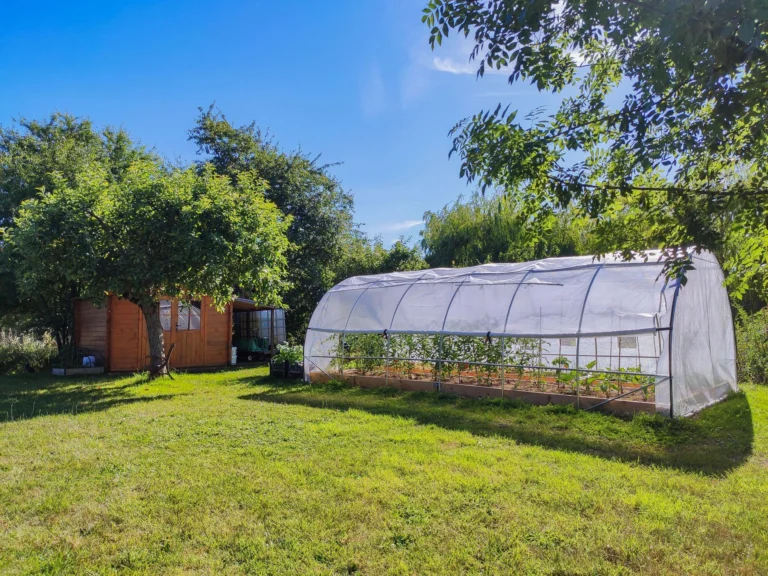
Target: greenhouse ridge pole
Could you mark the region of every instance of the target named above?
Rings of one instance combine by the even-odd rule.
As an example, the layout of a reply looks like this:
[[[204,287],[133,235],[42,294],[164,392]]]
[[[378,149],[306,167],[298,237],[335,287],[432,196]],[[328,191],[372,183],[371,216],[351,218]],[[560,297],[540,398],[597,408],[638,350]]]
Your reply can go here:
[[[566,338],[575,338],[580,335],[587,338],[598,337],[634,336],[638,335],[655,334],[660,331],[668,331],[666,327],[659,328],[646,328],[610,331],[592,332],[583,332],[579,334],[575,332],[558,332],[545,335],[547,339]],[[543,335],[539,332],[529,332],[525,333],[513,332],[501,332],[491,331],[490,335],[495,338],[503,337],[512,338],[530,338],[537,339]],[[389,334],[415,334],[436,335],[440,334],[440,330],[411,330],[387,329]],[[450,331],[448,335],[478,337],[483,337],[487,335],[488,331],[470,332],[456,330]],[[371,329],[350,329],[345,332],[349,334],[368,334],[375,333],[379,334],[383,331],[379,328]],[[341,333],[344,329],[334,328],[323,328],[315,327],[309,329],[321,333]]]
[[[446,363],[455,364],[465,364],[475,366],[492,366],[501,367],[502,363],[482,362],[478,362],[463,360],[442,360]],[[627,373],[614,370],[606,370],[584,369],[583,371],[596,374],[624,375]],[[532,370],[541,369],[541,365],[506,364],[507,367],[523,368]],[[387,360],[386,356],[351,356],[350,359],[371,360]],[[662,376],[655,373],[645,373],[639,372],[632,375],[658,378]],[[576,368],[557,367],[558,370],[568,372],[577,372]],[[413,357],[393,357],[390,359],[404,361],[413,360]],[[315,358],[327,358],[332,359],[337,356],[324,355],[316,355]],[[425,358],[424,361],[431,362],[437,362],[440,358]],[[662,378],[666,379],[667,375]]]
[[[443,283],[447,280],[465,277],[466,276],[491,276],[513,274],[518,274],[524,272],[539,272],[547,274],[557,272],[568,272],[600,267],[604,265],[614,268],[625,267],[656,266],[663,266],[665,262],[659,261],[614,261],[608,262],[604,260],[601,262],[570,266],[559,268],[544,269],[524,268],[509,270],[478,272],[463,272],[450,276],[446,275],[435,280],[436,283]],[[357,284],[348,285],[338,284],[330,290],[334,292],[360,289],[368,284],[375,284],[376,280],[366,282]],[[408,279],[403,279],[394,284],[388,286],[394,286],[409,285],[420,281],[424,275],[422,275],[413,282]],[[537,261],[530,261],[522,264],[538,264],[541,260]],[[472,267],[467,267],[460,270],[467,270]],[[429,271],[436,270],[431,268]]]
[[[603,262],[597,268],[591,279],[586,292],[582,306],[577,332],[576,345],[576,380],[577,402],[577,409],[580,409],[580,375],[579,371],[580,349],[581,335],[583,319],[586,306],[593,284],[598,274],[603,266]]]

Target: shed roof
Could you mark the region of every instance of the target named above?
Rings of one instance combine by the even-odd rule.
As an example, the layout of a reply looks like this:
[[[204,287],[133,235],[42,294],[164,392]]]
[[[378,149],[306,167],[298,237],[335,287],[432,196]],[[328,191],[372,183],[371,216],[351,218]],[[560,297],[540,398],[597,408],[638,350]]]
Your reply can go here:
[[[258,304],[256,301],[250,299],[242,298],[236,298],[233,302],[233,309],[239,311],[250,311],[271,310],[275,310],[280,309],[275,306]]]

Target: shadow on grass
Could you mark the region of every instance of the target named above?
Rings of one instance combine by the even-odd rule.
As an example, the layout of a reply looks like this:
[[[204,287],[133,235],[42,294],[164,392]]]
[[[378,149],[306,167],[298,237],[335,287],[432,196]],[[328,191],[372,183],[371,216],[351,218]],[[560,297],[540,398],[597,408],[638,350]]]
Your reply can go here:
[[[56,414],[75,414],[106,410],[117,405],[155,401],[175,397],[179,394],[167,394],[140,396],[135,395],[131,390],[148,382],[140,376],[130,377],[123,375],[113,375],[93,376],[75,379],[36,374],[3,377],[0,381],[0,423],[16,420]]]
[[[752,452],[754,437],[752,416],[747,396],[739,393],[691,418],[670,420],[659,415],[640,414],[631,419],[599,413],[579,411],[569,406],[534,406],[519,401],[471,399],[442,394],[407,392],[391,389],[363,389],[335,383],[316,385],[280,383],[266,376],[241,380],[246,383],[269,386],[265,391],[241,396],[242,399],[336,410],[362,410],[372,414],[403,417],[423,425],[434,425],[445,429],[466,431],[479,436],[499,436],[525,444],[592,455],[607,459],[664,467],[716,476],[722,476],[745,462]]]

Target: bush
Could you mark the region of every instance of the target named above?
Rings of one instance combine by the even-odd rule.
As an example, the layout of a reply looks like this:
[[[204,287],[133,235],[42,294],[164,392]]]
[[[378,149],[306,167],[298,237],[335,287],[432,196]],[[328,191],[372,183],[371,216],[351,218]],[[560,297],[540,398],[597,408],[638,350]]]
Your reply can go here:
[[[740,309],[736,329],[737,363],[739,379],[759,383],[768,383],[768,308],[749,315]]]
[[[280,362],[287,361],[292,364],[299,364],[303,363],[303,359],[304,351],[303,346],[299,345],[292,346],[285,343],[277,345],[278,353],[272,358],[276,362]]]
[[[57,348],[52,338],[47,334],[42,338],[37,338],[28,334],[15,334],[11,331],[0,330],[0,374],[9,374],[20,373],[28,370],[35,371],[45,368],[56,354]]]

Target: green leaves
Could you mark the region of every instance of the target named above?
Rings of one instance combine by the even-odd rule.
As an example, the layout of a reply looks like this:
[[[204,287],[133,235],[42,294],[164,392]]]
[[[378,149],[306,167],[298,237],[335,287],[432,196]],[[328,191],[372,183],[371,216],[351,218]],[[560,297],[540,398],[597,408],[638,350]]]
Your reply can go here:
[[[232,125],[223,114],[211,108],[201,110],[189,137],[198,147],[198,152],[205,157],[199,168],[210,162],[218,174],[229,176],[235,183],[248,176],[266,181],[264,196],[278,207],[283,214],[292,216],[286,234],[291,244],[286,254],[292,284],[283,291],[283,301],[289,310],[287,315],[288,331],[292,339],[302,339],[311,315],[317,303],[325,292],[336,283],[336,267],[344,257],[347,241],[353,230],[352,214],[353,206],[352,196],[344,191],[339,182],[329,173],[329,166],[317,163],[319,157],[311,158],[301,152],[283,152],[273,144],[269,135],[262,132],[253,124],[237,127]]]
[[[154,155],[132,143],[125,132],[108,128],[99,132],[95,130],[89,121],[57,113],[40,121],[21,120],[7,128],[0,129],[0,226],[5,226],[9,232],[14,229],[14,218],[24,200],[44,197],[63,182],[70,186],[84,177],[86,172],[98,169],[103,170],[103,177],[111,181],[120,180],[128,166],[134,161],[152,159]],[[49,331],[53,333],[59,346],[67,345],[72,335],[73,311],[72,301],[79,289],[77,283],[68,281],[63,274],[64,266],[54,257],[48,262],[37,261],[19,262],[18,255],[8,250],[0,250],[0,315],[11,315],[13,324],[40,332]]]
[[[562,256],[582,253],[588,249],[584,242],[588,227],[587,220],[574,216],[573,211],[545,214],[538,206],[533,206],[533,198],[525,198],[522,194],[508,195],[500,193],[484,197],[477,194],[465,202],[461,198],[438,211],[424,213],[425,227],[422,233],[422,245],[427,261],[431,267],[454,266],[468,266],[489,262],[510,262],[523,261],[553,256]],[[536,220],[531,219],[531,212],[536,212],[539,216]]]
[[[153,161],[139,161],[130,165],[119,181],[113,181],[107,171],[97,166],[81,174],[71,184],[61,176],[55,176],[51,193],[23,202],[8,240],[9,247],[19,256],[22,290],[35,286],[25,280],[57,270],[69,281],[79,284],[79,296],[102,299],[109,291],[137,303],[157,302],[162,295],[197,300],[206,295],[222,307],[233,297],[233,289],[238,286],[246,287],[260,302],[279,304],[286,262],[284,254],[289,245],[284,233],[290,221],[275,206],[263,198],[264,182],[247,175],[234,186],[228,177],[216,175],[211,167],[198,171],[172,169]]]
[[[756,279],[767,264],[765,200],[768,196],[768,109],[764,93],[768,78],[768,13],[760,0],[724,0],[716,2],[594,2],[587,0],[560,2],[516,0],[482,3],[471,0],[457,0],[442,4],[430,3],[424,13],[432,44],[444,27],[472,36],[475,43],[472,56],[478,60],[480,76],[486,67],[509,70],[509,82],[529,81],[541,91],[570,89],[557,111],[546,116],[539,112],[522,122],[496,108],[462,120],[451,130],[453,152],[461,157],[460,175],[484,190],[497,187],[527,203],[535,219],[547,219],[553,210],[574,208],[596,220],[598,239],[603,249],[628,255],[653,243],[674,249],[690,245],[719,252],[735,279],[728,278],[737,295],[746,289],[739,278]],[[620,213],[637,201],[640,212],[629,217],[639,225],[626,231],[605,224],[624,220]],[[638,189],[648,179],[657,181],[659,195]],[[740,241],[729,229],[736,224],[750,240]],[[611,94],[622,82],[625,95],[618,102]],[[686,266],[683,261],[670,263],[671,274]]]
[[[278,352],[273,358],[274,363],[284,362],[286,361],[293,364],[302,364],[304,359],[304,349],[302,345],[296,345],[292,346],[284,343],[277,345]]]

